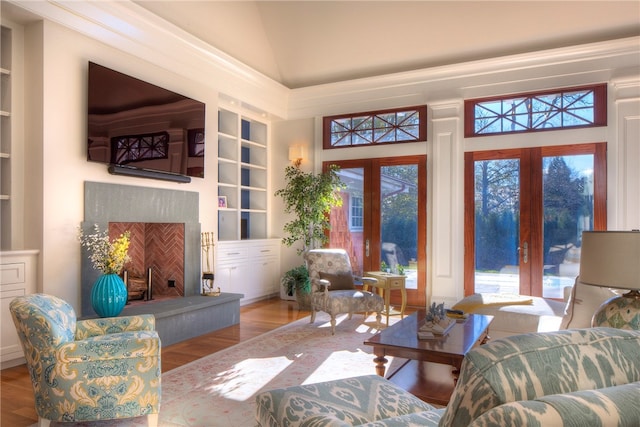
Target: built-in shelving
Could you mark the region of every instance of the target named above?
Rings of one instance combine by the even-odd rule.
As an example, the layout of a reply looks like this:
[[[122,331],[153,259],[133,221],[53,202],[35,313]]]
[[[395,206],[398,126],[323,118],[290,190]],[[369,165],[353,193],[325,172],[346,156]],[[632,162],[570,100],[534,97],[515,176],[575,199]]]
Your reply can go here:
[[[0,198],[1,238],[0,247],[3,249],[11,249],[11,181],[11,165],[12,123],[11,119],[12,103],[12,83],[11,79],[12,59],[12,31],[9,27],[2,26],[0,29]]]
[[[218,112],[218,196],[226,199],[226,206],[218,206],[218,239],[224,241],[267,238],[267,228],[268,139],[268,123],[231,109],[220,108]]]

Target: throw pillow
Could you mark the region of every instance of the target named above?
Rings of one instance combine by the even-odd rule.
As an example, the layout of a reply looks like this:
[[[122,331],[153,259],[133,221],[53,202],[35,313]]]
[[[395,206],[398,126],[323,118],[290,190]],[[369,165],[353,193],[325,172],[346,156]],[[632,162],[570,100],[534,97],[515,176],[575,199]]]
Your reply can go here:
[[[335,273],[335,274],[320,272],[319,274],[321,279],[329,280],[330,284],[329,291],[338,290],[351,290],[355,289],[355,287],[352,274],[344,272],[345,273]]]
[[[579,328],[587,328],[591,327],[591,321],[593,316],[600,305],[607,300],[619,294],[613,289],[590,285],[580,282],[578,277],[571,291],[564,316],[561,323],[560,329]]]

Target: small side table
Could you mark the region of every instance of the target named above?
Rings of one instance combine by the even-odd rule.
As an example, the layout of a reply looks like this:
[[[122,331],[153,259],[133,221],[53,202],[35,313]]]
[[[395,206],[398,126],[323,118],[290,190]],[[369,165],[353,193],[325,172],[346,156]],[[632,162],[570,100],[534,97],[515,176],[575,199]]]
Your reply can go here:
[[[389,323],[389,315],[400,315],[403,320],[407,301],[406,297],[405,276],[379,271],[374,271],[372,272],[366,272],[364,276],[372,277],[378,280],[378,292],[383,295],[385,304],[386,324],[388,327]],[[401,290],[402,302],[400,312],[390,310],[390,295],[391,291],[396,289]]]

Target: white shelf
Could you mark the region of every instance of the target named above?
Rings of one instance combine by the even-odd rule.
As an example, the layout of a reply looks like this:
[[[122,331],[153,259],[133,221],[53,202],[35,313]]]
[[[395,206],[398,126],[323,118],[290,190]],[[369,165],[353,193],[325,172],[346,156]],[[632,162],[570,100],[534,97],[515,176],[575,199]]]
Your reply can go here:
[[[218,208],[218,237],[220,241],[254,240],[267,238],[267,215],[268,123],[231,108],[221,108],[218,112],[218,196],[224,196],[227,200],[227,208]]]
[[[17,205],[11,202],[11,195],[14,190],[12,183],[15,167],[12,163],[11,153],[13,152],[13,146],[16,142],[12,134],[12,86],[15,82],[11,75],[13,55],[13,30],[2,25],[0,41],[0,117],[1,121],[0,128],[0,159],[2,159],[2,165],[0,169],[0,200],[3,201],[0,214],[0,250],[11,250],[13,245],[14,222],[17,217],[15,213]]]

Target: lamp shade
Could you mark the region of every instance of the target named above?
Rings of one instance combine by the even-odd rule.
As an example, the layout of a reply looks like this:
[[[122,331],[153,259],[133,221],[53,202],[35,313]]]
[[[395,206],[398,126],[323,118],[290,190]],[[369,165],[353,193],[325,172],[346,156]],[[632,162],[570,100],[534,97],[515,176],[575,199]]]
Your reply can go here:
[[[294,145],[289,147],[289,152],[288,156],[289,160],[293,162],[301,160],[304,158],[304,153],[303,146],[299,145]]]
[[[640,232],[634,231],[585,231],[582,235],[582,244],[580,264],[580,281],[587,284],[605,287],[634,290],[640,289]]]

